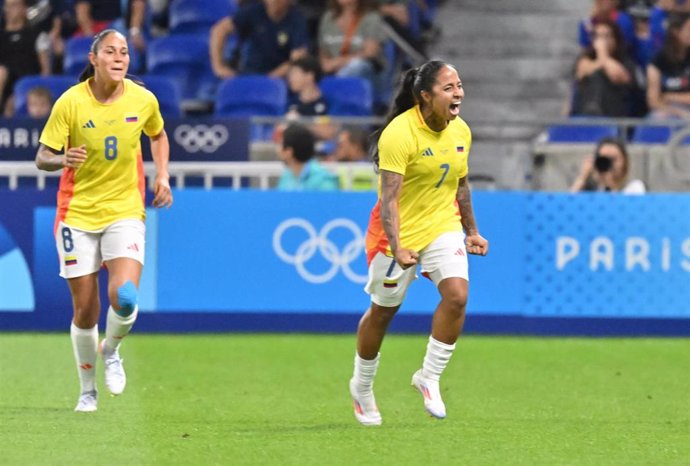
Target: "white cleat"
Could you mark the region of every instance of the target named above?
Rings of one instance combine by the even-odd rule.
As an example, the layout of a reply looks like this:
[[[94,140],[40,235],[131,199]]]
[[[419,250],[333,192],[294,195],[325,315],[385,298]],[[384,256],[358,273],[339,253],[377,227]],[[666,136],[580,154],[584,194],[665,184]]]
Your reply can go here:
[[[439,382],[424,377],[421,369],[413,374],[411,384],[418,391],[422,394],[426,411],[432,416],[438,419],[442,419],[446,417],[446,409],[440,393]]]
[[[356,418],[363,426],[382,425],[382,418],[378,410],[373,392],[371,389],[367,390],[360,390],[353,377],[349,382],[350,392],[352,397],[354,409],[354,414]]]
[[[97,410],[97,390],[85,392],[80,395],[77,406],[75,408],[74,412],[93,412]]]
[[[126,376],[123,365],[123,361],[120,357],[117,349],[113,351],[108,351],[105,346],[105,340],[102,340],[99,346],[99,351],[103,358],[105,365],[105,383],[110,392],[114,395],[119,395],[124,391],[126,384]]]

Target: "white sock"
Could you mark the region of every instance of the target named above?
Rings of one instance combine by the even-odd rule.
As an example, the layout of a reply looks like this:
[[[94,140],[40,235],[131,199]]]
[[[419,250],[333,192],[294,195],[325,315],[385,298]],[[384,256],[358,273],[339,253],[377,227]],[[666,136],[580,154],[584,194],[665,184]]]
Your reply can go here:
[[[433,380],[438,381],[441,375],[445,369],[450,359],[455,348],[455,344],[451,345],[446,344],[439,341],[430,336],[429,339],[426,352],[423,363],[422,370],[422,375],[427,378]]]
[[[379,363],[380,357],[380,353],[372,360],[367,360],[363,359],[356,353],[354,360],[354,378],[356,383],[361,387],[370,389],[373,387],[373,383]]]
[[[70,328],[70,333],[74,355],[80,381],[81,393],[95,390],[95,367],[97,355],[98,337],[98,326],[88,329],[77,328],[73,322]]]
[[[108,351],[115,351],[119,346],[123,338],[128,335],[135,322],[138,312],[138,306],[136,306],[133,312],[128,317],[123,317],[116,313],[112,306],[109,306],[107,317],[107,321],[105,335],[105,345]]]

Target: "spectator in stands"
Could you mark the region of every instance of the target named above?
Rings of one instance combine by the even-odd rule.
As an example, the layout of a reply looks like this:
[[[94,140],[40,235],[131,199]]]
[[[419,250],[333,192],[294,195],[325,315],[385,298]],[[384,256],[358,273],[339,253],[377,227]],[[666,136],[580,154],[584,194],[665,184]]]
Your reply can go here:
[[[325,73],[348,77],[358,77],[367,79],[371,82],[375,93],[382,92],[387,83],[382,82],[386,64],[382,44],[386,37],[382,27],[382,20],[380,15],[374,8],[370,0],[329,0],[328,9],[321,20],[319,28],[318,42],[321,66]]]
[[[420,12],[420,25],[423,43],[430,43],[435,41],[441,36],[441,30],[439,26],[435,21],[436,10],[439,4],[446,0],[408,0],[415,3]]]
[[[51,66],[52,74],[61,74],[64,54],[65,40],[74,33],[76,26],[76,22],[72,5],[71,0],[47,0],[37,2],[32,6],[29,15],[32,26],[36,27],[43,32],[47,33],[50,39]]]
[[[3,9],[4,22],[0,27],[0,113],[7,117],[14,115],[14,104],[12,96],[13,88],[16,81],[23,76],[39,74],[46,75],[50,74],[49,49],[50,45],[48,36],[30,25],[27,18],[27,7],[26,0],[4,0]]]
[[[263,0],[262,2],[250,3],[241,7],[233,17],[228,16],[218,21],[212,28],[209,49],[211,62],[214,74],[221,79],[231,78],[238,74],[262,74],[274,77],[285,77],[289,67],[289,62],[305,55],[309,46],[305,19],[294,5],[292,0]],[[238,39],[235,55],[229,64],[224,61],[223,52],[226,40],[232,33],[237,33]]]
[[[618,10],[618,0],[594,0],[591,12],[589,17],[582,20],[579,24],[579,38],[578,42],[582,49],[586,49],[592,45],[592,41],[591,37],[594,25],[598,21],[606,19],[614,21],[618,26],[623,36],[626,49],[630,57],[635,57],[637,42],[635,32],[634,22],[629,14]]]
[[[650,15],[650,37],[654,52],[658,52],[663,46],[667,31],[669,16],[672,13],[690,13],[690,0],[657,0],[656,4],[651,8]]]
[[[400,38],[422,55],[425,56],[424,44],[419,35],[419,30],[421,24],[416,25],[417,34],[413,29],[409,12],[409,3],[418,1],[416,0],[378,0],[378,10],[384,20]]]
[[[315,138],[307,126],[297,123],[291,123],[283,133],[283,140],[278,153],[280,159],[285,163],[286,167],[277,185],[277,189],[291,191],[313,190],[318,191],[336,190],[339,188],[338,179],[335,175],[324,168],[314,159],[315,151]]]
[[[340,180],[341,188],[360,191],[365,190],[375,190],[378,185],[378,177],[370,162],[369,153],[369,132],[364,128],[360,126],[345,126],[339,133],[337,137],[337,146],[329,159],[338,162],[353,162],[352,166],[339,167],[338,172]]]
[[[46,119],[50,114],[53,103],[53,96],[51,92],[48,88],[42,86],[38,86],[30,89],[28,92],[26,97],[27,101],[27,110],[29,117],[36,119]]]
[[[311,56],[307,55],[291,61],[287,76],[288,86],[291,92],[286,117],[286,121],[293,121],[302,117],[325,117],[328,113],[328,106],[318,85],[322,73],[318,60]],[[320,140],[325,140],[333,138],[336,132],[336,128],[328,118],[320,118],[310,125],[310,131]],[[280,125],[275,129],[280,132],[285,129],[285,125]]]
[[[315,116],[326,115],[328,112],[328,106],[324,98],[318,85],[322,74],[319,61],[310,56],[306,55],[291,61],[287,75],[287,80],[288,86],[291,92],[288,105],[289,110],[288,115],[293,117],[304,116]]]
[[[586,157],[583,161],[580,173],[571,186],[571,192],[595,191],[610,192],[619,192],[625,194],[643,194],[647,191],[644,183],[638,179],[629,180],[630,161],[624,142],[614,138],[604,138],[597,144],[594,154]]]
[[[584,115],[618,117],[630,116],[631,112],[631,104],[632,92],[635,87],[635,64],[627,56],[621,33],[615,22],[609,19],[601,19],[594,23],[592,31],[592,45],[582,52],[575,65],[576,88],[572,111],[572,115]]]
[[[339,133],[337,139],[337,145],[335,150],[332,155],[332,160],[340,162],[369,162],[369,133],[363,128],[359,126],[345,126]]]
[[[327,8],[325,0],[296,0],[302,14],[305,16],[307,27],[307,32],[309,40],[309,53],[315,56],[319,53],[316,44],[316,39],[318,35],[318,29],[320,20]]]
[[[635,58],[640,65],[642,69],[646,69],[647,64],[650,62],[656,52],[650,30],[650,22],[651,6],[647,4],[647,0],[638,0],[633,3],[627,5],[625,9],[633,20],[637,44],[636,49],[637,56]]]
[[[647,68],[647,96],[648,104],[653,116],[658,117],[679,117],[690,119],[690,13],[675,13],[670,18],[667,35],[662,49],[655,57]]]
[[[114,28],[127,35],[129,43],[142,53],[145,49],[144,22],[146,11],[146,0],[127,0],[127,11],[123,11],[121,1],[107,0],[77,0],[74,5],[78,28],[75,35],[80,36],[85,35],[91,37],[107,28]]]
[[[162,36],[167,34],[169,27],[169,13],[171,0],[148,0],[148,6],[151,19],[151,26],[150,31],[152,36],[157,37]]]

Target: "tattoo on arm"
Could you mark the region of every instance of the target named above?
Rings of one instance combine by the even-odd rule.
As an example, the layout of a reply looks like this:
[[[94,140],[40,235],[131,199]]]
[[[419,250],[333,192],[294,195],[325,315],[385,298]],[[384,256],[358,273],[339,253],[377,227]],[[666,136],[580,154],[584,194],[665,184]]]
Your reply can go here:
[[[381,200],[381,221],[392,251],[396,251],[399,247],[399,233],[400,223],[398,205],[403,179],[402,175],[384,170],[381,170],[381,185],[382,189]]]
[[[470,235],[478,233],[473,211],[471,199],[471,190],[466,176],[460,179],[456,196],[461,216],[461,222],[466,234]]]
[[[49,171],[55,171],[63,168],[63,160],[64,156],[57,151],[42,144],[40,144],[36,155],[35,162],[37,167],[42,170]]]

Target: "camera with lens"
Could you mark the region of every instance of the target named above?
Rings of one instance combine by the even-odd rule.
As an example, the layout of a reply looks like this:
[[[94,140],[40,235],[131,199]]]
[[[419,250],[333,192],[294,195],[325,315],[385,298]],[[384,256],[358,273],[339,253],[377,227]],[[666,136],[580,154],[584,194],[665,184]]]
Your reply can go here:
[[[604,156],[600,154],[596,154],[594,161],[594,167],[597,172],[603,173],[611,170],[613,165],[613,159],[609,157]]]

